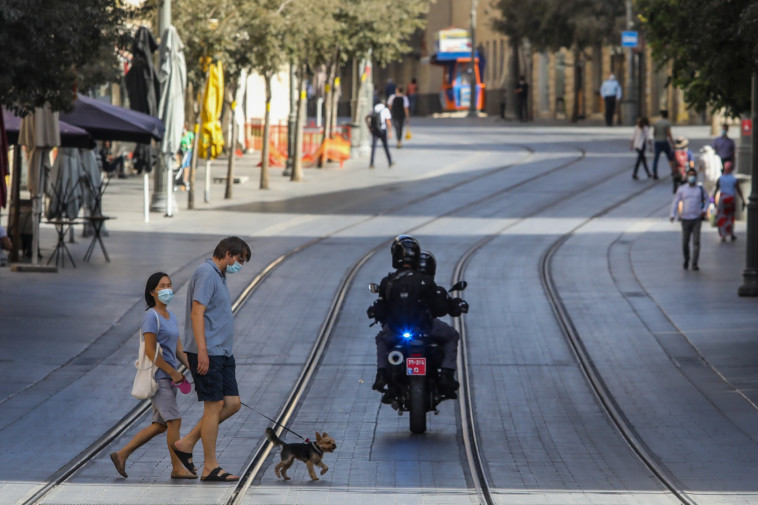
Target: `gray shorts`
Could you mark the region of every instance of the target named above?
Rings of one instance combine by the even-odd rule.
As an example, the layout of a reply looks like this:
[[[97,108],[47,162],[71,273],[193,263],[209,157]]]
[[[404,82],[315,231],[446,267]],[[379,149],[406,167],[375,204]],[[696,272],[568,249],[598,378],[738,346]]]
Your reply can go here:
[[[153,413],[152,422],[164,425],[169,421],[181,418],[176,398],[177,394],[177,389],[170,378],[159,378],[157,381],[159,388],[156,394],[152,399]]]

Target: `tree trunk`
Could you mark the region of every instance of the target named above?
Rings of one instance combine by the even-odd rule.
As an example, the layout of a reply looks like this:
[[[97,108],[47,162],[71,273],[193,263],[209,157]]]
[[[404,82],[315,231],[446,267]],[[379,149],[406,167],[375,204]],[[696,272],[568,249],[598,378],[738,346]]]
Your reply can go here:
[[[272,75],[268,73],[264,75],[265,85],[265,103],[264,124],[262,144],[262,153],[260,179],[260,189],[269,189],[269,179],[268,174],[270,150],[270,106],[272,93],[271,90],[271,83]]]
[[[328,70],[327,70],[326,93],[324,105],[324,125],[321,146],[324,146],[325,141],[330,138],[333,127],[332,107],[332,103],[334,99],[334,86],[333,86],[335,75],[336,62],[332,61],[327,66]],[[325,159],[323,155],[317,159],[317,165],[320,169],[322,167]]]
[[[579,114],[580,88],[580,62],[581,52],[577,43],[575,41],[573,48],[573,67],[574,65],[573,82],[574,96],[571,120],[572,124],[578,122]]]
[[[293,168],[291,177],[291,181],[301,181],[303,176],[302,169],[302,156],[303,128],[305,117],[307,96],[305,86],[306,64],[301,63],[298,73],[298,83],[299,91],[295,129],[295,136],[294,157]]]
[[[230,113],[230,118],[228,130],[229,132],[229,143],[230,145],[227,150],[228,154],[227,177],[224,199],[232,199],[234,176],[234,166],[236,146],[236,127],[235,114],[236,104],[235,100],[237,91],[238,82],[238,78],[232,78],[230,85],[231,94]]]
[[[332,114],[331,112],[332,122],[331,133],[335,132],[338,127],[338,109],[339,101],[341,97],[341,88],[340,77],[336,75],[334,81],[333,87],[332,108]],[[335,62],[335,67],[338,71],[339,67]],[[330,137],[334,137],[331,134]]]

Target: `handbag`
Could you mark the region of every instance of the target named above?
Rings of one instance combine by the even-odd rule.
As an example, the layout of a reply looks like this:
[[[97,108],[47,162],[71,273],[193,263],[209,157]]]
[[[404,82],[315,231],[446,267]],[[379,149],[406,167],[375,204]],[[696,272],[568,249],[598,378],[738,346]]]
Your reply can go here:
[[[412,139],[412,135],[409,126],[408,128],[405,135],[405,140],[410,140]]]
[[[155,364],[159,353],[162,353],[162,349],[156,341],[156,351],[152,362],[148,360],[145,351],[145,342],[143,333],[140,327],[140,342],[138,354],[138,358],[135,362],[135,366],[137,370],[134,380],[131,394],[134,397],[141,400],[149,399],[155,396],[158,390],[158,385],[154,377],[157,368]],[[160,320],[157,313],[153,310],[158,324],[158,332],[160,328]]]

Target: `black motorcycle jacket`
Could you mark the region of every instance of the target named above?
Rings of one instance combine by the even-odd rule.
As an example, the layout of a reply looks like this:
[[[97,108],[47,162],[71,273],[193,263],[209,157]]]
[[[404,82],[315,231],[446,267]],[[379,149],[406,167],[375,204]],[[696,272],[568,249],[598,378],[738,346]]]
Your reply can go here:
[[[398,332],[406,331],[411,328],[426,331],[430,328],[434,317],[435,306],[439,304],[436,285],[431,277],[427,275],[408,268],[401,268],[383,278],[379,286],[378,298],[367,311],[368,316],[387,326],[392,330]]]

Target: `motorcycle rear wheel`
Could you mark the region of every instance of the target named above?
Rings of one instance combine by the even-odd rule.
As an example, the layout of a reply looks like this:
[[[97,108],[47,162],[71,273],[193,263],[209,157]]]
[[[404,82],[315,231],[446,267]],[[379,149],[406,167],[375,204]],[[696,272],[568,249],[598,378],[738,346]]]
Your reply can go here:
[[[426,377],[414,377],[410,379],[409,390],[409,399],[408,403],[410,414],[410,431],[415,434],[423,434],[426,430],[427,399],[428,395],[427,382]]]

